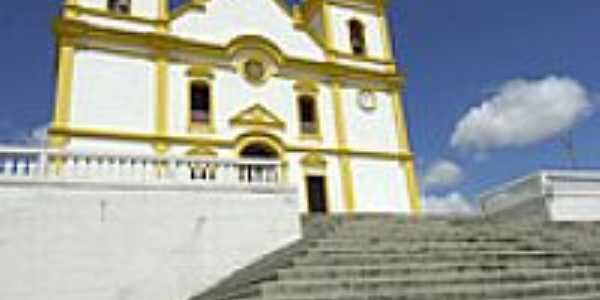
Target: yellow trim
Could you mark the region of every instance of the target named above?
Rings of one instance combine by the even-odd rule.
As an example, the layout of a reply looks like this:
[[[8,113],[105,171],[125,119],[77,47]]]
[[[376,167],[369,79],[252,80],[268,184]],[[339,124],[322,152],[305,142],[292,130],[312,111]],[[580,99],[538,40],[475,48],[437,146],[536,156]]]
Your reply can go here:
[[[347,139],[346,132],[347,128],[345,120],[342,102],[341,87],[340,83],[334,80],[331,84],[335,121],[336,134],[338,146],[341,150],[347,148]],[[355,208],[354,190],[351,165],[350,160],[348,155],[342,153],[339,157],[340,163],[339,162],[340,168],[341,184],[343,193],[342,193],[346,206],[347,212],[353,212]]]
[[[261,36],[253,35],[243,35],[235,38],[228,43],[225,48],[226,53],[228,54],[230,58],[235,56],[239,51],[246,50],[251,50],[258,53],[263,54],[257,56],[265,56],[270,58],[274,62],[279,65],[283,63],[286,59],[283,51],[273,42],[268,39]],[[258,59],[262,59],[262,57],[255,57]]]
[[[172,53],[177,51],[192,55],[203,55],[218,59],[231,59],[230,53],[234,46],[230,45],[223,46],[182,39],[174,36],[158,34],[151,32],[143,33],[122,31],[117,29],[93,26],[81,21],[71,21],[60,20],[55,23],[55,29],[59,36],[85,37],[86,41],[95,40],[112,43],[120,43],[145,48],[159,48]],[[282,56],[281,67],[314,75],[326,76],[355,81],[368,81],[380,84],[398,84],[402,82],[402,77],[394,72],[373,70],[330,62],[319,62],[296,57]],[[100,43],[98,47],[110,47],[106,44]]]
[[[58,69],[56,83],[57,81],[52,127],[66,127],[70,121],[71,108],[72,86],[74,67],[74,62],[75,48],[70,39],[61,39],[58,51]],[[64,148],[69,141],[68,137],[50,135],[50,146],[53,148]]]
[[[160,23],[156,25],[157,31],[160,33],[165,34],[169,32],[169,1],[167,0],[158,0],[158,18],[161,22]]]
[[[417,217],[421,215],[422,211],[420,199],[420,195],[414,169],[414,165],[412,159],[402,163],[404,167],[408,190],[409,195],[410,203],[411,214]]]
[[[406,121],[404,115],[402,98],[400,92],[397,88],[392,88],[389,93],[392,103],[394,114],[394,119],[396,127],[398,147],[400,151],[410,152],[410,148],[408,136],[408,132],[406,126]],[[412,214],[418,216],[421,212],[420,198],[417,180],[414,173],[413,158],[401,163],[404,168],[406,178],[406,182],[409,193],[409,200]]]
[[[393,58],[393,52],[391,44],[391,37],[389,33],[386,14],[385,13],[383,10],[378,18],[379,28],[380,31],[383,48],[383,59],[386,60],[392,60]]]
[[[187,106],[187,110],[186,123],[188,127],[187,129],[189,133],[200,133],[207,134],[216,132],[215,118],[216,114],[215,112],[216,108],[216,102],[214,94],[215,94],[212,83],[210,79],[199,79],[194,78],[190,79],[187,87],[186,102]],[[192,87],[196,84],[202,84],[208,86],[209,90],[209,118],[208,123],[193,122],[192,117],[192,93],[191,95]]]
[[[329,50],[335,49],[335,38],[332,26],[333,26],[332,22],[332,18],[330,10],[326,2],[324,0],[321,4],[322,16],[322,23],[325,40],[325,46],[326,56],[328,61],[334,61],[335,57],[331,54]]]
[[[208,66],[204,65],[194,65],[189,68],[187,72],[186,71],[187,76],[196,79],[202,79],[213,80],[214,78],[214,74],[212,68]]]
[[[63,17],[68,18],[76,18],[78,15],[78,11],[72,8],[77,6],[77,0],[65,0],[64,4],[63,5]]]
[[[302,94],[317,95],[319,92],[319,88],[318,83],[312,80],[298,80],[294,85],[293,87],[296,92]]]
[[[169,112],[168,97],[168,64],[163,54],[159,54],[155,61],[156,75],[156,88],[155,111],[155,130],[157,135],[165,135],[168,131],[168,116]],[[158,155],[163,155],[168,151],[169,145],[163,142],[158,142],[153,145],[155,150]]]
[[[188,1],[179,6],[173,10],[169,17],[169,21],[171,22],[182,16],[187,12],[190,10],[194,9],[202,11],[206,11],[206,3],[210,0],[188,0]]]
[[[309,152],[308,154],[304,155],[302,159],[300,161],[302,165],[306,168],[309,168],[322,170],[326,169],[327,165],[327,161],[325,157],[317,152]]]
[[[275,129],[284,130],[286,127],[286,123],[279,117],[274,113],[270,111],[266,108],[260,104],[255,104],[243,110],[232,117],[229,122],[232,127],[243,127],[257,129],[261,128],[266,129]]]
[[[318,102],[316,94],[301,93],[296,95],[296,106],[298,121],[297,123],[299,127],[299,138],[302,140],[311,140],[322,141],[321,119],[319,106],[317,102]],[[312,107],[315,117],[315,132],[309,133],[304,132],[302,125],[302,113],[300,107],[300,98],[307,97],[311,99],[312,103]]]
[[[213,149],[209,147],[204,147],[200,146],[202,147],[194,147],[189,150],[186,152],[186,156],[205,157],[217,157],[218,153]]]
[[[137,23],[143,25],[158,26],[162,25],[166,26],[168,22],[167,20],[163,20],[128,14],[120,14],[112,12],[108,10],[95,8],[85,7],[80,6],[76,5],[65,5],[65,9],[72,12],[77,15],[87,15],[97,17],[103,17],[112,19],[116,20],[132,22]]]
[[[239,159],[241,157],[241,153],[243,149],[252,144],[262,144],[267,146],[273,149],[277,153],[278,159],[281,163],[282,181],[284,183],[289,183],[289,166],[286,155],[285,147],[281,140],[272,135],[259,132],[251,132],[237,138],[234,142],[234,151]]]
[[[224,147],[233,147],[239,140],[252,135],[257,136],[267,136],[276,141],[288,152],[317,152],[323,154],[353,156],[385,160],[394,161],[406,161],[412,159],[412,154],[408,152],[388,152],[346,148],[300,145],[286,144],[274,135],[263,132],[251,132],[243,135],[233,140],[214,137],[187,135],[159,135],[152,133],[118,131],[102,129],[85,128],[51,127],[48,132],[55,136],[71,138],[87,138],[117,140],[121,140],[130,142],[149,143],[163,142],[173,145]]]
[[[335,56],[341,58],[351,60],[358,62],[372,63],[375,64],[388,66],[391,65],[395,65],[395,61],[391,59],[371,57],[367,56],[359,55],[355,55],[351,53],[335,50],[330,50],[330,53]]]

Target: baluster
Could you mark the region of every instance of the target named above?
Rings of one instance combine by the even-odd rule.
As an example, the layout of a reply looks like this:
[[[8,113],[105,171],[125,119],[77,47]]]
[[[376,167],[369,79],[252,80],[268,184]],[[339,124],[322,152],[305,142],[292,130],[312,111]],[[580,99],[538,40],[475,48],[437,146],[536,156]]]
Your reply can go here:
[[[143,161],[139,159],[133,159],[133,173],[132,180],[137,181],[143,181],[144,179],[145,168],[144,167]]]
[[[88,161],[87,157],[81,156],[77,156],[76,158],[75,171],[77,180],[78,179],[82,179],[86,177],[87,176],[88,166]]]
[[[63,176],[66,178],[72,178],[77,177],[77,170],[76,161],[74,156],[66,156],[65,159],[65,163],[63,169]]]
[[[145,160],[144,161],[144,181],[149,182],[153,182],[156,178],[156,173],[155,175],[156,167],[155,161],[148,159],[147,159]]]
[[[16,176],[23,177],[27,175],[27,159],[25,158],[17,158],[16,167]]]
[[[7,157],[6,159],[5,157],[3,172],[4,172],[4,176],[10,177],[14,176],[14,170],[15,166],[14,161],[12,157]]]
[[[133,161],[129,158],[120,158],[118,159],[117,172],[117,178],[127,180],[133,177],[134,175],[134,168]]]
[[[96,157],[93,156],[89,157],[89,163],[87,166],[85,174],[85,179],[98,179],[98,174],[100,170],[99,159],[99,157]],[[104,178],[99,178],[102,179]]]

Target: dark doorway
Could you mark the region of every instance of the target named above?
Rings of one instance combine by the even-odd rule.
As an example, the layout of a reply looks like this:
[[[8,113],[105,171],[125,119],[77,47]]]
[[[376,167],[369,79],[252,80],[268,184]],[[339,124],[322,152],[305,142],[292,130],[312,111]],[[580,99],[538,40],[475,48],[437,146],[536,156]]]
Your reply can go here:
[[[309,213],[321,213],[325,214],[328,210],[327,205],[327,201],[325,179],[323,176],[307,176],[306,179],[306,188],[307,192]]]

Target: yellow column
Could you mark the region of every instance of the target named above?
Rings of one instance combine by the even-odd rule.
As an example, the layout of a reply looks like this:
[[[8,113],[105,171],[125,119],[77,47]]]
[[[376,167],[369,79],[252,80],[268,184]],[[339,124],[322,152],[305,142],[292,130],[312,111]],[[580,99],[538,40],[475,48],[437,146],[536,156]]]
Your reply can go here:
[[[66,0],[64,1],[63,10],[63,17],[66,18],[76,18],[77,16],[77,8],[76,10],[77,4],[77,0]]]
[[[62,128],[67,127],[70,120],[71,108],[71,102],[72,86],[75,50],[73,42],[70,38],[61,38],[59,42],[58,53],[57,57],[58,61],[58,67],[56,81],[55,96],[54,111],[53,113],[52,128]],[[68,142],[68,138],[64,136],[50,136],[50,145],[54,148],[63,148]]]
[[[389,31],[389,26],[387,21],[387,17],[385,11],[385,7],[382,6],[379,10],[378,17],[379,24],[381,37],[383,48],[383,58],[387,61],[393,61],[393,53],[392,40]],[[392,64],[387,67],[389,72],[395,72],[396,68],[395,64]]]
[[[408,139],[408,131],[407,131],[403,108],[403,102],[398,88],[394,87],[390,92],[394,113],[394,117],[397,131],[398,147],[401,152],[410,152],[410,147]],[[407,187],[409,195],[409,199],[411,211],[414,216],[419,216],[421,212],[421,207],[418,183],[415,175],[413,159],[412,156],[403,161],[399,161],[405,173]]]
[[[159,0],[158,3],[159,7],[158,8],[158,18],[160,21],[157,26],[157,31],[160,33],[166,33],[169,31],[168,27],[169,15],[169,11],[168,0]]]
[[[342,152],[339,156],[340,173],[342,189],[342,195],[344,199],[347,211],[351,212],[355,210],[355,205],[353,181],[352,174],[350,156],[346,153],[347,145],[347,141],[345,120],[343,111],[343,107],[340,83],[335,79],[331,84],[332,93],[335,117],[335,125],[338,147]]]
[[[335,60],[335,56],[333,51],[335,50],[335,45],[334,36],[332,28],[333,24],[331,22],[330,8],[328,6],[327,1],[322,1],[321,8],[323,32],[324,32],[326,51],[326,56],[329,61]]]
[[[155,106],[155,131],[158,136],[166,136],[168,129],[168,64],[165,51],[160,50],[155,59],[156,84],[155,82],[156,89]],[[158,155],[162,155],[166,153],[169,147],[169,145],[164,140],[160,139],[154,142],[154,148]]]

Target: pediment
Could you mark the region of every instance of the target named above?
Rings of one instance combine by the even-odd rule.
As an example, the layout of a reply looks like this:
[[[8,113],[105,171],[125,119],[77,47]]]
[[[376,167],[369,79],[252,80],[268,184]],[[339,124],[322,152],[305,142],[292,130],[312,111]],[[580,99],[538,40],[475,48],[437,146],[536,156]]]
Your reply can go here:
[[[281,0],[247,0],[227,1],[189,0],[188,4],[176,10],[175,16],[171,24],[171,34],[180,38],[225,47],[241,36],[259,36],[277,46],[286,56],[306,59],[316,61],[325,61],[325,50],[319,41],[313,36],[303,29],[298,28],[291,9]]]
[[[232,127],[248,127],[253,128],[260,127],[272,129],[276,129],[283,130],[286,126],[285,122],[274,113],[270,111],[266,108],[260,104],[256,104],[242,111],[235,115],[230,119],[230,123]]]

